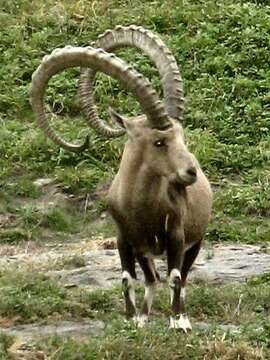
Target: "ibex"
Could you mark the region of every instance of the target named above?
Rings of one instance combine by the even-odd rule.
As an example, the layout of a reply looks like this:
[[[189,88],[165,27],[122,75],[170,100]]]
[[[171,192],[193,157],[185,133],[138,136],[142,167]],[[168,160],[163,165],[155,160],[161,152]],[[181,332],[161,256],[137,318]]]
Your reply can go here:
[[[200,249],[210,216],[212,203],[212,192],[208,181],[193,154],[189,152],[185,143],[182,126],[183,114],[183,95],[181,78],[175,58],[159,37],[148,30],[133,25],[128,27],[119,26],[112,30],[107,31],[88,47],[67,47],[53,51],[51,55],[45,56],[32,78],[32,107],[39,125],[48,137],[64,148],[71,151],[81,151],[89,146],[87,138],[83,145],[69,144],[53,131],[45,114],[43,97],[49,79],[55,74],[69,67],[78,66],[82,68],[80,83],[80,93],[87,122],[103,136],[114,137],[127,133],[128,139],[125,145],[120,167],[108,193],[108,208],[117,225],[118,231],[117,243],[122,267],[122,286],[127,316],[133,318],[139,327],[145,324],[149,316],[156,284],[159,277],[154,264],[154,257],[166,254],[172,313],[170,317],[170,327],[186,331],[192,328],[185,310],[185,286],[188,273]],[[118,80],[135,95],[140,104],[144,114],[131,118],[126,118],[111,110],[111,116],[122,128],[115,129],[104,123],[97,114],[93,95],[93,85],[96,71],[100,71]],[[150,57],[159,71],[164,98],[162,103],[146,78],[115,55],[107,52],[126,46],[136,47]],[[136,260],[142,269],[145,277],[145,294],[141,311],[137,314],[135,299],[134,279],[136,279],[135,266]]]

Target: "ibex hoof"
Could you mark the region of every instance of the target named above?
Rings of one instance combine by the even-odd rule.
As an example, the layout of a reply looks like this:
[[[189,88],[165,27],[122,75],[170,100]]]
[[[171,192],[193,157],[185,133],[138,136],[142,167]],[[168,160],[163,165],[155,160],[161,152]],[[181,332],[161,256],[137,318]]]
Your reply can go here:
[[[140,314],[133,318],[134,324],[135,324],[137,328],[143,328],[145,326],[148,321],[148,316],[144,314]]]
[[[192,327],[190,322],[186,314],[181,314],[177,316],[171,316],[170,319],[170,328],[173,329],[180,329],[187,333],[187,332],[192,330]]]

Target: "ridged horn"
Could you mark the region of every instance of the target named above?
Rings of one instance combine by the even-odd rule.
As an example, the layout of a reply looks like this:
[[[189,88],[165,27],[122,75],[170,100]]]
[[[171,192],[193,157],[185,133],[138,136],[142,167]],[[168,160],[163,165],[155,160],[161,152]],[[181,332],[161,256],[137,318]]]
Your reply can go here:
[[[165,108],[169,116],[182,122],[183,118],[184,102],[182,82],[181,76],[175,59],[171,52],[160,38],[149,30],[133,25],[127,27],[119,26],[112,30],[108,30],[103,34],[98,37],[97,41],[91,43],[91,46],[104,49],[106,51],[112,51],[122,47],[134,47],[140,50],[148,56],[155,64],[159,72],[163,91]],[[80,94],[83,110],[89,125],[96,129],[100,133],[108,137],[118,136],[123,134],[123,130],[111,128],[99,119],[94,100],[94,93],[93,89],[95,77],[95,71],[91,69],[82,69],[80,79]]]
[[[132,91],[138,100],[144,112],[152,126],[156,127],[160,125],[166,127],[169,123],[167,115],[163,105],[148,80],[141,74],[113,54],[107,53],[101,49],[95,49],[91,47],[84,48],[80,47],[72,47],[68,46],[64,48],[54,50],[50,55],[46,55],[37,69],[32,76],[31,100],[32,108],[37,120],[38,124],[48,137],[62,147],[68,150],[77,152],[83,150],[87,144],[86,142],[82,145],[74,145],[67,142],[54,133],[50,126],[44,107],[44,96],[47,84],[50,78],[57,73],[62,71],[68,68],[77,66],[86,68],[90,67],[96,71],[100,71],[120,81],[128,90]]]

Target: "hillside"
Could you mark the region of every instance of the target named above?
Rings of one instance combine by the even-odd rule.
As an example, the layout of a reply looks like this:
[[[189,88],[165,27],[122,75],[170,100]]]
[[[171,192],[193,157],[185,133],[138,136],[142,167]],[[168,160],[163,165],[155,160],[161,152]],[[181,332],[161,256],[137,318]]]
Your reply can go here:
[[[34,249],[42,252],[43,248],[61,243],[88,243],[115,236],[115,229],[106,212],[104,197],[118,166],[125,138],[105,140],[97,136],[84,122],[77,93],[79,69],[73,69],[54,77],[47,91],[47,105],[58,115],[52,118],[53,127],[68,140],[81,141],[86,135],[90,135],[90,149],[80,154],[67,153],[46,139],[35,123],[29,101],[31,76],[43,57],[54,49],[68,44],[85,46],[106,30],[117,25],[137,24],[147,27],[160,35],[176,57],[183,79],[185,94],[185,129],[190,149],[194,152],[208,176],[215,192],[214,214],[206,239],[206,247],[210,249],[215,244],[237,243],[258,245],[267,252],[270,241],[270,131],[270,59],[269,54],[270,24],[270,7],[266,1],[162,0],[53,1],[1,0],[0,23],[0,255]],[[224,289],[227,299],[232,292],[232,306],[236,307],[241,293],[250,292],[251,296],[240,319],[226,319],[244,328],[241,337],[228,334],[223,338],[212,329],[209,334],[196,332],[187,339],[181,338],[181,348],[188,348],[188,355],[179,351],[177,342],[166,333],[166,329],[159,321],[147,332],[138,333],[121,322],[118,289],[97,294],[97,309],[101,309],[105,300],[103,318],[113,323],[106,333],[111,343],[99,339],[87,344],[49,340],[46,348],[50,359],[103,359],[130,358],[159,359],[164,356],[159,339],[163,337],[170,359],[265,359],[270,356],[269,331],[270,312],[266,294],[270,291],[269,274],[250,283]],[[96,83],[96,98],[101,116],[108,119],[107,109],[110,104],[123,114],[132,115],[140,112],[138,104],[117,82],[103,75],[98,75]],[[74,295],[80,311],[73,304],[70,309],[55,306],[53,313],[34,310],[26,315],[22,309],[26,301],[22,292],[22,308],[7,304],[7,300],[0,300],[0,323],[32,322],[41,317],[45,322],[55,315],[65,318],[66,313],[79,311],[79,317],[92,316],[84,308],[86,300]],[[218,303],[211,304],[213,296],[217,296],[218,287],[195,284],[191,291],[193,295],[191,308],[193,319],[220,322],[225,316]],[[118,52],[151,80],[155,88],[161,93],[157,72],[147,58],[134,50]],[[61,287],[46,280],[41,292],[47,293],[52,285],[55,302],[65,303],[69,295]],[[0,274],[0,287],[6,290],[12,275],[12,267],[5,267]],[[5,359],[9,340],[0,336],[0,359]],[[193,310],[197,295],[204,305],[200,307],[202,315]],[[73,268],[85,265],[82,257],[71,260]],[[256,327],[262,329],[258,337],[252,330],[249,321]],[[20,280],[29,285],[30,279],[22,272]],[[13,297],[22,284],[14,282]],[[33,281],[36,286],[41,280],[38,274]],[[161,302],[157,307],[157,313],[165,307]],[[71,354],[79,348],[83,356]],[[52,355],[57,347],[62,348],[56,355]],[[208,300],[201,299],[200,289]],[[116,313],[112,314],[108,311],[116,308]],[[166,299],[162,293],[160,302]]]

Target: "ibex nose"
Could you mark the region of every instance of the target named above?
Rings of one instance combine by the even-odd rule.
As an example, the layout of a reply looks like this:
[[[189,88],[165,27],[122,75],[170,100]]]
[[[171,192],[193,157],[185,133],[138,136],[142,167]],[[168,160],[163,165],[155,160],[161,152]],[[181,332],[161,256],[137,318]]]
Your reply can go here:
[[[191,166],[186,169],[188,170],[183,170],[181,169],[177,171],[176,176],[176,182],[185,186],[187,186],[191,185],[196,182],[197,178],[197,170],[195,166]]]
[[[193,166],[191,166],[191,167],[187,169],[187,174],[193,178],[196,178],[197,174],[197,169]]]

